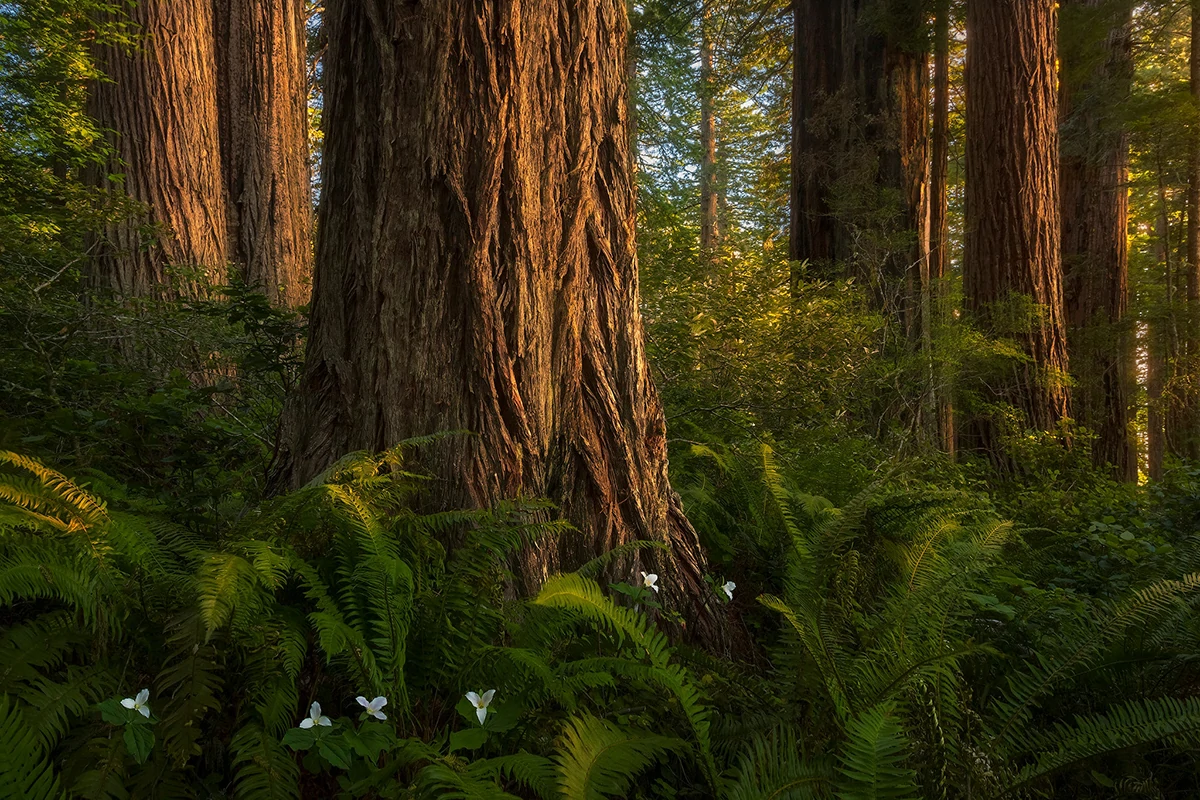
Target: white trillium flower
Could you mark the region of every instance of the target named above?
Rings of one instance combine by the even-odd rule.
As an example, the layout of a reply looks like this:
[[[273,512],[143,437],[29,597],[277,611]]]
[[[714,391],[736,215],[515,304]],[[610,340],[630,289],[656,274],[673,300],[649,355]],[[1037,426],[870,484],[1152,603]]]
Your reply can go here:
[[[495,694],[496,689],[492,689],[485,692],[481,696],[475,692],[471,691],[466,693],[466,697],[476,709],[476,714],[481,725],[484,724],[485,719],[488,712],[488,708]]]
[[[329,718],[321,714],[321,707],[319,702],[313,702],[310,708],[309,717],[305,718],[299,723],[299,727],[303,729],[308,729],[318,725],[327,727],[332,725]]]
[[[387,704],[387,700],[384,696],[379,696],[369,701],[363,696],[359,696],[355,699],[365,709],[367,713],[379,720],[387,720],[386,715],[380,710]]]
[[[147,718],[149,718],[151,714],[147,704],[149,696],[149,690],[144,688],[133,698],[126,698],[121,701],[121,705],[126,708],[137,711]]]
[[[658,579],[658,575],[653,573],[647,573],[643,571],[641,573],[643,581],[642,584],[644,588],[652,589],[656,593],[658,593],[660,589],[656,584]]]
[[[721,587],[727,596],[731,602],[733,598],[733,591],[736,587],[736,584],[732,581],[728,581]]]

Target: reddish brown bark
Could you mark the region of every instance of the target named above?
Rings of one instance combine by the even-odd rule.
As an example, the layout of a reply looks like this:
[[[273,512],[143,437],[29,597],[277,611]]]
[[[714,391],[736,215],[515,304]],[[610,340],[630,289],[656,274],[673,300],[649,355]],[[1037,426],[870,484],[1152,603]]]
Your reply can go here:
[[[931,322],[934,329],[949,323],[950,315],[947,266],[949,262],[948,202],[950,56],[950,0],[937,0],[934,27],[934,69],[931,138],[929,233],[929,275],[931,287]],[[954,457],[956,442],[952,393],[945,370],[936,370],[933,385],[933,403],[936,407],[938,440],[943,451]]]
[[[927,347],[930,334],[927,297],[930,286],[928,254],[929,246],[927,220],[929,196],[929,59],[924,47],[924,21],[921,3],[914,0],[890,0],[884,4],[886,31],[879,41],[882,46],[878,99],[867,108],[869,117],[882,121],[874,137],[880,160],[879,183],[884,187],[898,190],[900,201],[895,225],[910,242],[907,248],[892,254],[885,279],[903,288],[895,313],[902,319],[915,350]],[[872,60],[867,60],[867,69],[872,71]]]
[[[1063,310],[1059,184],[1056,3],[1052,0],[971,0],[968,5],[966,221],[964,284],[966,311],[985,332],[1015,341],[1030,361],[1012,361],[1002,374],[993,375],[981,390],[981,403],[964,431],[964,444],[1003,459],[1002,430],[993,412],[996,403],[1015,407],[1021,413],[1020,425],[1051,432],[1071,412],[1066,380],[1068,361]]]
[[[1098,466],[1107,466],[1119,480],[1137,480],[1137,457],[1130,415],[1133,386],[1133,347],[1125,321],[1128,304],[1128,137],[1118,116],[1118,104],[1129,95],[1132,76],[1130,48],[1131,9],[1112,22],[1107,38],[1064,53],[1060,84],[1063,122],[1061,176],[1062,240],[1065,300],[1072,371],[1076,378],[1073,409],[1077,420],[1097,435],[1092,454]],[[1107,9],[1103,0],[1075,0],[1071,7],[1086,22]]]
[[[700,181],[700,208],[701,218],[700,245],[702,258],[710,261],[716,257],[715,251],[719,240],[716,141],[716,119],[714,108],[716,89],[713,60],[712,17],[710,5],[706,1],[703,6],[701,23],[700,104],[701,110],[700,133],[701,152]]]
[[[842,133],[835,127],[826,106],[844,90],[844,51],[848,28],[853,32],[854,18],[846,19],[843,0],[795,0],[794,9],[791,179],[789,258],[796,262],[808,262],[814,271],[828,273],[833,263],[844,257],[847,247],[844,234],[833,215],[830,192],[833,175],[829,165]],[[793,281],[800,279],[798,272],[793,274]]]
[[[221,136],[225,179],[230,198],[229,219],[231,256],[248,284],[260,287],[273,302],[293,307],[309,302],[312,254],[312,206],[308,160],[307,74],[304,0],[217,0],[216,36],[220,63]]]
[[[528,584],[634,539],[666,541],[671,549],[653,556],[669,590],[701,607],[707,602],[699,543],[668,483],[664,415],[646,363],[640,314],[625,61],[627,24],[624,0],[538,0],[407,3],[335,0],[326,6],[326,142],[311,330],[302,385],[286,415],[277,478],[284,485],[299,486],[348,451],[385,448],[415,434],[468,429],[475,436],[450,438],[424,453],[437,478],[434,502],[440,507],[488,506],[504,498],[547,496],[579,530],[530,554],[522,567]]]
[[[97,55],[108,80],[94,86],[88,109],[101,126],[112,130],[114,160],[92,174],[92,182],[134,199],[144,210],[103,229],[91,263],[93,284],[122,296],[160,296],[201,294],[205,286],[222,279],[228,261],[226,195],[222,177],[218,129],[217,82],[212,31],[212,8],[209,0],[146,0],[129,8],[130,19],[141,31],[140,45],[131,51],[106,46]],[[112,174],[124,175],[121,184],[108,180]],[[176,271],[174,286],[167,274]]]
[[[1170,437],[1173,452],[1184,458],[1195,459],[1200,457],[1200,394],[1197,390],[1196,364],[1200,363],[1200,127],[1191,133],[1188,173],[1185,279],[1186,291],[1186,305],[1182,346],[1183,361],[1174,368],[1184,373],[1179,401],[1179,412]],[[1191,28],[1189,61],[1190,89],[1194,101],[1200,104],[1200,0],[1190,0]]]

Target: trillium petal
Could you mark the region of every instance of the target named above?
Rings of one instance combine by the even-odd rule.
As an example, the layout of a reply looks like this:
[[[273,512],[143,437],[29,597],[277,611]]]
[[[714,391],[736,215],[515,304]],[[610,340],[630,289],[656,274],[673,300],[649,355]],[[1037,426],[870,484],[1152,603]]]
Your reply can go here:
[[[650,589],[657,593],[661,590],[660,589],[657,585],[651,584],[649,586]]]
[[[370,709],[371,705],[364,696],[356,696],[356,702],[361,706],[365,708]]]
[[[386,720],[387,718],[386,714],[379,710],[375,710],[370,713],[378,720]]]
[[[387,705],[387,699],[383,696],[378,696],[372,700],[369,707],[374,711],[381,709]]]
[[[144,717],[149,718],[151,713],[147,705],[141,705],[138,710]]]
[[[486,707],[490,704],[494,696],[496,691],[494,688],[485,692],[482,698],[483,705]]]
[[[147,702],[149,697],[149,693],[148,689],[144,688],[136,695],[136,703],[139,705],[143,705]]]
[[[473,691],[468,691],[465,696],[471,702],[472,706],[478,708],[480,704],[480,697],[477,693]]]
[[[121,700],[121,705],[128,709],[134,709],[136,705],[136,701],[131,698],[126,698]]]
[[[306,717],[299,723],[299,727],[303,729],[308,729],[313,727],[314,723],[312,717]]]
[[[325,716],[321,716],[318,721],[318,725],[330,727],[332,724],[330,719]]]
[[[318,719],[321,715],[321,707],[319,702],[314,701],[310,707],[310,715],[314,720]]]
[[[481,725],[483,725],[487,714],[487,710],[485,707],[477,708],[476,713],[478,719]]]

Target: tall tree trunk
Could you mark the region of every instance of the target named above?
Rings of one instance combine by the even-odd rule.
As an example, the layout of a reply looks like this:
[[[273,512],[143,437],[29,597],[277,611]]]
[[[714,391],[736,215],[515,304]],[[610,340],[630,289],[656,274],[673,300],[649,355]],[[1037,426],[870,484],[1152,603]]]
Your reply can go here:
[[[1181,285],[1186,285],[1186,255],[1181,253],[1179,262],[1172,257],[1173,245],[1171,240],[1172,226],[1164,163],[1157,164],[1159,213],[1157,223],[1158,239],[1161,244],[1160,262],[1163,267],[1164,300],[1166,312],[1162,320],[1163,329],[1161,338],[1164,370],[1163,374],[1162,409],[1164,444],[1164,453],[1183,458],[1186,452],[1190,416],[1187,412],[1187,381],[1186,358],[1187,313],[1186,290],[1181,291]],[[1179,223],[1181,244],[1185,246],[1186,224],[1182,218]]]
[[[1158,172],[1159,186],[1159,204],[1155,227],[1155,252],[1163,272],[1167,298],[1165,318],[1152,320],[1148,333],[1145,346],[1148,363],[1147,386],[1147,475],[1154,480],[1162,480],[1164,461],[1167,450],[1167,427],[1169,416],[1167,400],[1164,394],[1164,388],[1169,354],[1174,352],[1170,325],[1171,305],[1171,279],[1169,229],[1163,176],[1160,164]]]
[[[701,257],[707,262],[714,261],[719,238],[716,143],[716,126],[714,108],[716,89],[713,58],[712,24],[711,0],[703,0],[701,14],[700,80],[699,93],[701,113],[700,130],[701,157],[700,180],[700,208],[701,218],[700,241]]]
[[[437,506],[487,506],[507,497],[548,497],[579,530],[528,554],[522,570],[528,584],[637,538],[666,541],[669,550],[640,558],[658,565],[668,590],[702,608],[708,597],[699,542],[668,483],[665,420],[645,357],[640,313],[625,63],[627,22],[624,0],[486,0],[426,2],[334,0],[326,6],[326,143],[310,338],[302,384],[286,414],[275,481],[298,487],[346,452],[385,448],[415,434],[466,429],[476,435],[445,440],[424,454],[437,476]]]
[[[105,228],[97,244],[91,266],[94,286],[125,296],[201,295],[205,286],[221,279],[228,260],[226,198],[221,167],[212,8],[210,0],[144,0],[129,9],[131,21],[139,26],[143,37],[134,51],[104,46],[97,58],[108,79],[94,86],[88,110],[101,126],[114,132],[114,161],[92,171],[91,182],[132,198],[143,210]],[[111,174],[124,174],[123,183],[116,184],[108,179]],[[178,272],[172,284],[169,267]]]
[[[261,288],[273,302],[293,307],[309,302],[312,263],[312,206],[308,160],[306,25],[304,0],[216,0],[216,29],[220,71],[221,142],[230,201],[229,216],[231,255],[247,283]]]
[[[789,257],[794,262],[807,262],[817,274],[828,273],[833,263],[842,257],[845,247],[842,231],[832,213],[829,185],[832,181],[830,159],[838,138],[838,132],[826,112],[826,104],[834,100],[842,90],[844,78],[844,41],[847,29],[853,29],[853,21],[844,20],[843,0],[794,0],[790,223]],[[793,285],[801,278],[798,266],[792,274]]]
[[[900,200],[895,225],[909,245],[890,254],[882,283],[894,291],[883,291],[883,307],[902,321],[913,352],[928,352],[931,335],[928,303],[930,280],[928,254],[930,85],[924,9],[921,0],[877,0],[884,13],[884,32],[874,39],[882,67],[875,67],[875,58],[864,58],[865,80],[878,82],[879,91],[868,90],[867,119],[878,120],[871,144],[879,154],[879,186],[895,191]],[[922,429],[937,424],[934,415],[922,408]]]
[[[1200,392],[1195,387],[1200,359],[1200,127],[1191,132],[1188,178],[1186,244],[1186,305],[1183,350],[1183,366],[1187,379],[1184,384],[1178,436],[1178,454],[1189,459],[1200,458]],[[1189,61],[1190,89],[1194,101],[1200,105],[1200,0],[1191,0],[1191,28]]]
[[[929,233],[929,272],[935,330],[949,320],[947,275],[948,253],[948,196],[950,49],[950,0],[937,0],[934,30],[934,77],[931,148]],[[955,448],[954,420],[951,394],[944,372],[939,370],[933,382],[938,421],[938,434],[942,449],[953,457]]]
[[[1133,346],[1124,320],[1128,305],[1128,137],[1117,115],[1118,104],[1128,97],[1132,81],[1131,38],[1132,8],[1127,8],[1114,19],[1107,39],[1064,54],[1060,83],[1063,121],[1061,175],[1062,243],[1065,300],[1071,365],[1077,379],[1073,406],[1077,420],[1097,435],[1092,454],[1098,466],[1107,466],[1118,480],[1134,481],[1137,477],[1137,460],[1129,413],[1133,379]],[[1075,0],[1069,7],[1090,24],[1097,13],[1113,16],[1105,7],[1106,0]]]
[[[966,225],[964,283],[966,310],[985,332],[1016,341],[1030,362],[1013,362],[1004,374],[992,376],[983,390],[985,404],[1008,404],[1019,409],[1024,426],[1051,432],[1070,413],[1066,379],[1068,364],[1063,310],[1058,165],[1057,33],[1055,0],[968,0],[967,123]],[[1001,440],[1004,430],[987,407],[977,409],[965,432],[965,442],[1006,464]]]

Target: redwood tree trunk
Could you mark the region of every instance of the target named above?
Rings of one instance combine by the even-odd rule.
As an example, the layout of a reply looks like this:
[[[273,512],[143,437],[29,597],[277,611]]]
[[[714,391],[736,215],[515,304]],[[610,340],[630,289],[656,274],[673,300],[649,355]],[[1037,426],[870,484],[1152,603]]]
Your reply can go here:
[[[144,0],[129,9],[130,20],[141,28],[142,38],[134,51],[105,46],[97,58],[109,80],[96,84],[89,102],[90,113],[102,127],[114,131],[114,161],[93,172],[92,182],[128,196],[143,208],[125,220],[107,226],[96,245],[91,265],[93,284],[122,296],[161,296],[202,294],[206,285],[222,279],[228,261],[226,196],[221,167],[212,8],[210,0]],[[123,184],[113,184],[107,176],[123,173]],[[168,275],[168,266],[179,271],[173,287]]]
[[[949,322],[947,267],[948,263],[948,185],[950,60],[949,56],[950,0],[937,0],[934,29],[934,76],[931,144],[929,233],[929,273],[932,290],[931,304],[936,328]],[[946,384],[945,375],[938,371],[934,383],[935,403],[937,407],[939,440],[943,450],[953,456],[955,448],[954,420],[951,391]]]
[[[312,254],[312,206],[308,160],[307,73],[304,0],[217,0],[216,34],[220,68],[221,140],[229,198],[230,254],[248,284],[260,287],[274,303],[294,307],[309,302]]]
[[[634,539],[665,540],[671,548],[658,557],[665,587],[702,605],[707,595],[699,543],[668,483],[665,418],[646,363],[638,298],[634,202],[625,65],[627,21],[624,0],[432,0],[417,6],[398,0],[334,0],[326,6],[326,142],[311,329],[302,384],[286,416],[276,480],[298,487],[348,451],[385,448],[413,435],[465,429],[477,435],[447,439],[424,454],[437,477],[436,504],[486,506],[506,497],[548,497],[579,531],[529,554],[523,568],[528,584]]]
[[[1182,457],[1192,459],[1200,457],[1200,392],[1196,388],[1196,365],[1200,360],[1200,128],[1191,132],[1187,201],[1186,256],[1186,308],[1183,345],[1184,361],[1183,369],[1187,371],[1177,429],[1175,452]],[[1195,102],[1200,103],[1200,0],[1191,0],[1191,30],[1189,64],[1191,94]]]
[[[970,0],[968,4],[967,123],[966,212],[964,283],[966,309],[985,332],[1015,341],[1030,359],[1028,363],[1012,360],[1005,370],[985,383],[981,405],[965,430],[965,443],[1002,460],[1001,426],[992,412],[995,403],[1013,405],[1022,415],[1019,425],[1050,431],[1070,412],[1066,380],[1068,365],[1063,307],[1058,162],[1057,36],[1055,0]]]
[[[789,258],[796,262],[808,262],[816,273],[829,272],[832,263],[843,257],[846,246],[843,233],[832,213],[829,185],[832,181],[830,158],[840,134],[824,113],[826,104],[842,90],[844,78],[844,40],[855,23],[844,14],[843,0],[795,0],[794,8],[790,224]],[[799,279],[799,272],[793,272],[793,282]]]
[[[1134,481],[1137,476],[1136,447],[1130,428],[1130,404],[1133,386],[1132,341],[1124,322],[1128,304],[1128,137],[1117,115],[1117,104],[1128,96],[1132,77],[1130,46],[1131,10],[1126,10],[1115,20],[1106,39],[1075,52],[1064,53],[1061,86],[1063,126],[1061,176],[1062,240],[1065,297],[1071,365],[1077,379],[1073,406],[1077,420],[1097,435],[1092,455],[1099,466],[1107,466],[1119,480]],[[1073,0],[1084,19],[1103,12],[1105,0]]]
[[[908,241],[908,246],[892,254],[884,281],[900,289],[895,316],[902,320],[914,350],[925,350],[929,345],[929,307],[921,298],[927,298],[930,284],[927,218],[928,213],[929,113],[930,94],[928,54],[923,47],[925,22],[921,0],[884,0],[877,6],[885,11],[885,32],[879,37],[881,69],[875,67],[873,58],[863,62],[869,73],[865,79],[879,83],[877,98],[865,108],[869,118],[881,121],[871,143],[879,152],[880,167],[879,182],[882,187],[895,190],[899,198],[898,216],[895,224]],[[884,310],[892,293],[884,291]]]
[[[701,223],[700,238],[701,258],[711,262],[716,256],[715,252],[719,238],[716,147],[716,125],[714,107],[716,88],[713,63],[712,16],[709,0],[704,0],[701,16],[700,81],[699,94],[701,111],[700,130],[701,157],[700,180],[700,203]]]

